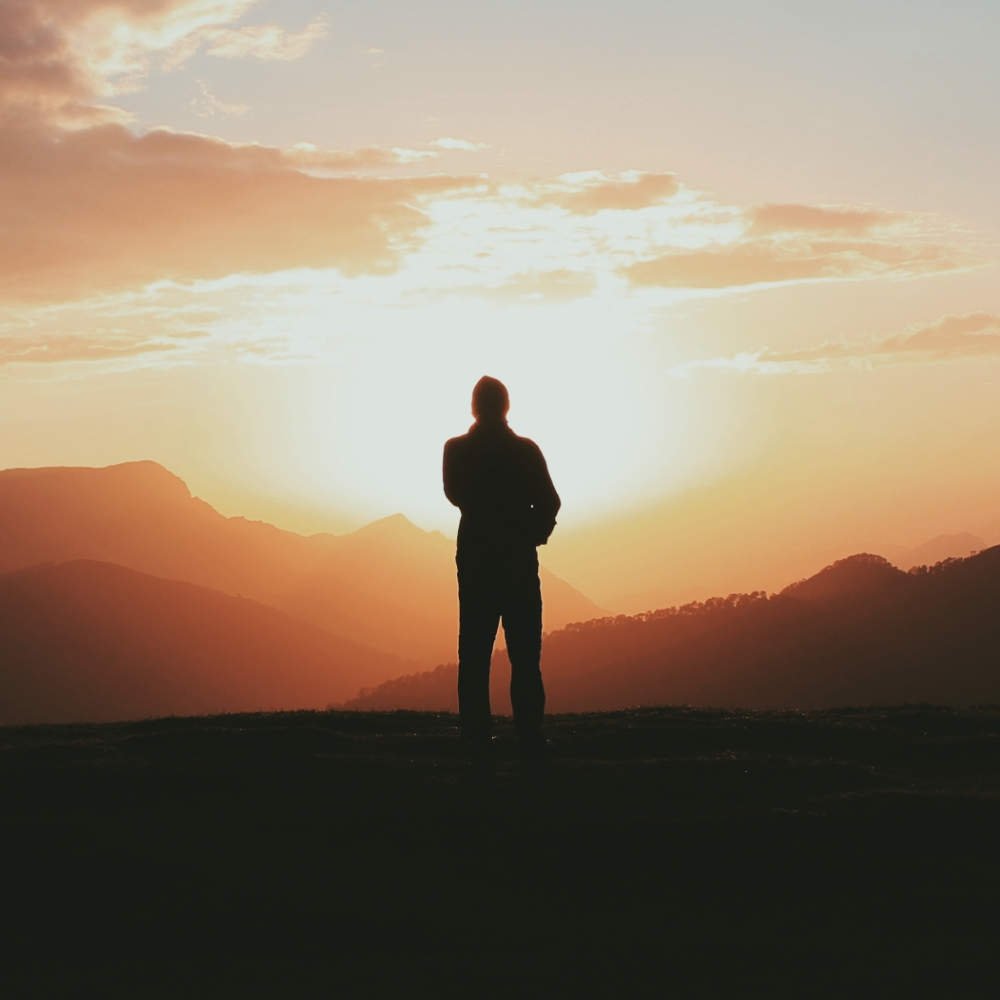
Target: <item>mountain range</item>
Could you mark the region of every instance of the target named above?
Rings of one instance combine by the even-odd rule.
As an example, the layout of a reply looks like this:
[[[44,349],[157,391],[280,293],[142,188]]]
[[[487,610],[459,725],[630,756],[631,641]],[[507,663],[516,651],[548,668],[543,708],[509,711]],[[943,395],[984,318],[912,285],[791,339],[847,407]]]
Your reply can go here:
[[[135,462],[103,468],[11,469],[0,474],[0,723],[110,720],[156,715],[344,705],[368,709],[455,709],[456,602],[452,543],[438,532],[424,532],[398,514],[346,535],[301,535],[261,522],[226,516],[192,495],[182,480],[154,462]],[[904,572],[879,555],[854,555],[771,596],[759,590],[627,616],[609,616],[567,583],[542,571],[546,616],[544,667],[550,711],[583,711],[678,703],[727,707],[815,707],[920,701],[960,704],[998,701],[1000,546]],[[908,557],[968,550],[980,541],[965,535],[935,538]],[[508,711],[506,655],[498,649],[493,670],[494,708]]]
[[[776,594],[743,593],[637,615],[606,618],[569,626],[545,636],[543,659],[549,710],[558,712],[606,710],[672,704],[741,708],[813,708],[920,702],[957,705],[1000,703],[1000,545],[974,555],[904,572],[878,555],[862,554],[844,559]],[[394,679],[346,703],[360,709],[399,708],[437,710],[455,707],[456,667],[443,665],[435,670]],[[493,662],[492,697],[496,711],[509,712],[507,659],[498,652]]]
[[[264,708],[320,707],[354,696],[361,687],[454,658],[457,612],[453,543],[439,533],[423,531],[398,514],[346,535],[301,535],[261,522],[225,516],[191,493],[183,481],[155,462],[133,462],[102,468],[9,469],[0,474],[0,722],[89,721],[145,715]],[[561,579],[542,570],[547,620],[556,625],[594,617],[603,611]]]
[[[133,462],[102,468],[49,468],[0,470],[0,574],[40,563],[85,559],[112,563],[168,579],[183,580],[228,593],[249,597],[354,641],[421,664],[433,664],[454,656],[456,611],[454,544],[438,532],[425,532],[398,514],[346,535],[318,534],[306,537],[263,522],[224,516],[190,492],[182,480],[154,462]],[[603,614],[602,610],[566,582],[542,570],[547,621],[554,627]]]

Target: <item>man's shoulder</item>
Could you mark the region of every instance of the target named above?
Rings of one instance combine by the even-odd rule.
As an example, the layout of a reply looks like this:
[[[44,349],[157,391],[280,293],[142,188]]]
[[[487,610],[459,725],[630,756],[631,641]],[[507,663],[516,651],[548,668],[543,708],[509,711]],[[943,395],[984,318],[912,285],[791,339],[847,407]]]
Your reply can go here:
[[[462,447],[468,444],[470,437],[468,431],[467,433],[455,436],[450,438],[445,441],[444,447],[446,451]]]
[[[534,440],[527,437],[514,434],[513,436],[518,448],[534,457],[541,457],[542,453],[540,447]]]
[[[501,435],[492,434],[485,436],[474,427],[465,433],[446,439],[444,446],[445,452],[459,452],[471,449],[484,448],[491,450],[495,449],[498,445],[505,450],[512,450],[531,457],[541,457],[542,453],[540,448],[534,440],[517,434],[507,427]]]

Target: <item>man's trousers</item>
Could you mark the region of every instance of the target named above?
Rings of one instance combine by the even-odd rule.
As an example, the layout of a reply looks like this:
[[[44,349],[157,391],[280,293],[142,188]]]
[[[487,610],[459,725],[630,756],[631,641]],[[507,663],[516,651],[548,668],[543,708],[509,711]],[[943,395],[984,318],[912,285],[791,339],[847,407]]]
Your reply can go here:
[[[458,695],[462,737],[474,743],[489,740],[491,729],[489,682],[491,657],[498,626],[502,620],[511,668],[510,692],[515,724],[522,741],[540,737],[545,698],[540,669],[542,610],[537,555],[534,547],[522,544],[508,546],[460,545],[456,558],[458,577],[460,611]]]

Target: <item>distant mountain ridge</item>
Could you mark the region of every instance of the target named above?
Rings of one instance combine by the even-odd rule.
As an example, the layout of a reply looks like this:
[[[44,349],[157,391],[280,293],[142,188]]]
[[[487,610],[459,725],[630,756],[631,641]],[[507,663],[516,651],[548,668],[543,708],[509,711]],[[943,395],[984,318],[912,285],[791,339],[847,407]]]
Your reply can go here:
[[[61,468],[0,470],[0,721],[72,721],[262,708],[320,707],[337,701],[358,708],[454,709],[456,605],[453,545],[437,532],[423,532],[399,514],[374,522],[351,534],[302,536],[263,522],[225,517],[190,492],[182,480],[154,462],[137,462],[100,469]],[[547,628],[544,664],[550,711],[585,710],[679,703],[733,707],[821,707],[908,701],[952,703],[998,702],[1000,555],[1000,547],[904,572],[879,555],[862,554],[843,559],[775,594],[738,594],[632,616],[608,617],[566,583],[543,572]],[[505,653],[496,653],[493,704],[502,711],[507,703]],[[924,547],[929,551],[966,546],[975,536],[943,536]]]
[[[878,555],[862,554],[842,560],[772,596],[759,592],[732,595],[639,615],[600,619],[571,626],[546,635],[542,660],[550,711],[589,711],[672,704],[741,708],[817,708],[919,702],[959,705],[1000,703],[1000,545],[977,554],[903,572]],[[408,708],[437,710],[454,708],[456,669],[453,665],[392,680],[348,702],[347,707],[362,709]],[[495,711],[510,711],[505,686],[509,668],[501,655],[494,657],[492,694]]]
[[[180,581],[166,580],[109,563],[80,560],[36,566],[0,575],[0,724],[106,721],[168,715],[302,707],[323,708],[350,695],[373,677],[387,678],[405,669],[405,662],[341,638],[254,601]]]
[[[904,570],[923,565],[934,565],[946,559],[966,557],[990,546],[983,537],[966,532],[940,534],[913,547],[893,546],[884,546],[879,552],[895,565]]]
[[[393,655],[428,665],[454,656],[457,617],[453,546],[441,533],[423,531],[398,514],[349,534],[303,536],[263,522],[225,517],[204,501],[192,496],[183,480],[153,461],[140,461],[99,468],[62,467],[0,470],[0,573],[42,563],[86,559],[112,563],[167,579],[182,580],[267,603],[298,619]],[[542,571],[547,621],[553,627],[605,613],[563,580]]]

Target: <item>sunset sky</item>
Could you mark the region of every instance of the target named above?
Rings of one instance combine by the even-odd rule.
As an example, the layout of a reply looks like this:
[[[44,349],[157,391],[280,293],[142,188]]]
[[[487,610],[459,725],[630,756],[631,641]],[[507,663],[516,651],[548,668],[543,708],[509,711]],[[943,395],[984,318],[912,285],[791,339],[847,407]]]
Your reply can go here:
[[[972,531],[1000,542],[1000,131],[996,108],[1000,6],[992,2],[676,2],[334,3],[297,0],[0,0],[0,467],[160,461],[217,508],[304,531],[343,530],[400,510],[422,527],[453,533],[458,517],[440,492],[441,442],[468,426],[470,387],[485,372],[509,384],[512,426],[541,444],[565,506],[545,561],[604,606],[624,611],[713,592],[781,585],[837,556],[885,544],[914,545],[942,531]]]

